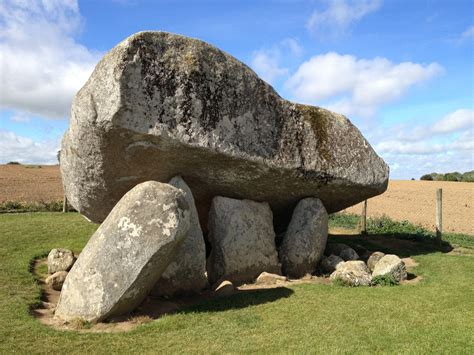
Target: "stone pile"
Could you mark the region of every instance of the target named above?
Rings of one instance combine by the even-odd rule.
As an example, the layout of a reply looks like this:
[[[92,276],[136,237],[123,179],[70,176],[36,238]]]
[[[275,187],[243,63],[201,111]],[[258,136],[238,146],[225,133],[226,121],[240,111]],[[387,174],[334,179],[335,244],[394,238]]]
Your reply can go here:
[[[385,191],[388,181],[388,167],[374,151],[355,126],[344,116],[318,107],[296,104],[283,99],[243,63],[205,42],[163,32],[141,32],[126,39],[104,56],[85,85],[74,98],[69,128],[62,141],[60,162],[65,193],[72,206],[90,220],[103,223],[90,240],[65,279],[55,315],[66,320],[77,318],[95,322],[132,311],[148,294],[166,298],[210,288],[222,294],[230,294],[238,284],[266,280],[276,283],[314,273],[326,249],[328,213],[336,212]],[[321,267],[330,272],[360,257],[354,249],[339,246],[328,255]]]
[[[69,271],[75,263],[76,258],[71,250],[60,248],[56,249],[52,249],[48,255],[47,259],[47,263],[48,271],[49,276],[46,278],[45,283],[53,289],[59,292],[62,288]]]

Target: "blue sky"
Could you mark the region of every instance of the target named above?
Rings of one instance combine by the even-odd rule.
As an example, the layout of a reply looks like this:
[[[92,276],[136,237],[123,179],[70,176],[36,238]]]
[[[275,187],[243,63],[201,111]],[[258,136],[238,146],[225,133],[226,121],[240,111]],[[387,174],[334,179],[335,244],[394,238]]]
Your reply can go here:
[[[129,35],[142,30],[163,30],[202,39],[224,50],[250,66],[284,97],[291,100],[325,107],[345,114],[363,133],[375,149],[390,165],[392,178],[407,179],[431,172],[465,171],[474,169],[474,3],[470,0],[414,1],[396,0],[240,1],[219,1],[61,0],[5,0],[0,3],[0,164],[15,160],[26,163],[54,163],[62,134],[67,129],[70,104],[73,96],[84,83],[103,54]]]

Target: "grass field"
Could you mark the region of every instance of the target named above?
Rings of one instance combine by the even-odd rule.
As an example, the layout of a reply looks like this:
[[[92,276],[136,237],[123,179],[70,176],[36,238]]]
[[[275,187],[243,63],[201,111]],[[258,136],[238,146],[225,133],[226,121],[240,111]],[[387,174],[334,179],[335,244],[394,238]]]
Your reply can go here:
[[[252,294],[239,294],[226,298],[204,303],[173,315],[169,315],[139,326],[128,333],[89,333],[74,331],[58,331],[43,325],[29,314],[30,306],[40,301],[40,288],[28,267],[35,256],[44,256],[52,247],[65,247],[80,251],[97,226],[87,223],[79,214],[29,213],[0,215],[0,352],[39,353],[168,353],[197,352],[201,353],[244,352],[260,352],[381,353],[472,353],[474,349],[474,257],[437,251],[432,243],[409,238],[409,244],[390,243],[394,238],[381,236],[365,238],[350,236],[333,237],[351,243],[379,244],[397,246],[395,252],[411,256],[420,264],[414,271],[424,279],[418,284],[392,287],[348,288],[333,285],[313,284],[266,290]]]

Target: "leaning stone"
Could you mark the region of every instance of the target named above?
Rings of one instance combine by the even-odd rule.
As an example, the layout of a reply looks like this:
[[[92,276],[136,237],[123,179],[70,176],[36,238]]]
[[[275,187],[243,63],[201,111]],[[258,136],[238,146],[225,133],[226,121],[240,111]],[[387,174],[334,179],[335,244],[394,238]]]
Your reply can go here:
[[[53,274],[47,277],[45,281],[45,283],[49,286],[54,290],[59,291],[61,290],[66,278],[69,272],[65,271],[58,271]]]
[[[159,296],[171,297],[177,294],[186,294],[199,292],[207,286],[206,265],[206,248],[195,204],[192,193],[188,186],[182,178],[178,176],[170,180],[169,184],[184,191],[186,199],[190,209],[190,227],[188,235],[177,251],[172,261],[159,280],[152,291],[152,295]]]
[[[407,273],[405,263],[397,255],[389,254],[382,257],[375,265],[372,275],[372,277],[388,275],[392,275],[395,280],[399,282],[407,279]]]
[[[328,233],[328,215],[321,201],[316,198],[306,198],[299,202],[294,211],[291,220],[279,251],[279,258],[282,265],[282,270],[284,274],[290,277],[299,278],[308,273],[313,273],[325,250]]]
[[[368,259],[367,262],[368,267],[371,272],[374,270],[375,266],[380,259],[386,255],[382,252],[375,251],[377,252],[372,253]]]
[[[138,185],[127,193],[117,204],[110,214],[88,242],[65,281],[55,315],[67,321],[77,318],[85,321],[96,322],[115,316],[127,314],[140,304],[161,276],[172,260],[178,247],[184,240],[189,230],[189,208],[183,192],[171,185],[150,181]]]
[[[233,294],[235,290],[233,283],[227,280],[225,280],[222,282],[216,287],[214,292],[219,296],[228,296]]]
[[[287,281],[287,277],[276,274],[266,272],[262,272],[257,278],[256,280],[256,284],[265,284],[270,285],[280,283],[278,282],[283,282]]]
[[[343,249],[339,254],[340,257],[346,261],[355,260],[359,260],[359,256],[355,250],[350,247],[346,247],[348,248]]]
[[[342,115],[319,107],[298,104],[282,99],[274,90],[243,63],[205,42],[164,32],[140,32],[124,40],[103,57],[87,82],[74,98],[71,111],[70,125],[61,145],[61,172],[67,198],[74,208],[95,222],[102,222],[119,199],[137,183],[150,180],[165,182],[177,174],[183,174],[193,192],[203,226],[213,197],[217,195],[268,202],[274,211],[277,223],[288,224],[293,206],[304,197],[318,196],[330,214],[384,192],[388,185],[389,168],[349,119]]]
[[[362,261],[357,260],[355,261],[347,261],[338,265],[336,270],[330,276],[330,280],[338,280],[345,285],[350,286],[369,286],[371,283],[371,276],[366,264]]]
[[[48,274],[53,274],[59,271],[69,271],[75,262],[75,258],[73,252],[67,249],[57,248],[59,249],[52,249],[49,254],[47,259],[48,269]]]
[[[334,272],[339,264],[344,263],[344,260],[338,256],[331,254],[331,255],[327,257],[323,257],[320,264],[321,270],[323,272],[327,274]]]
[[[281,268],[278,261],[275,243],[275,234],[273,229],[272,212],[268,204],[245,200],[239,200],[222,197],[215,197],[212,202],[209,218],[209,239],[212,249],[207,264],[208,276],[211,283],[223,278],[235,283],[253,282],[263,271],[280,274]]]

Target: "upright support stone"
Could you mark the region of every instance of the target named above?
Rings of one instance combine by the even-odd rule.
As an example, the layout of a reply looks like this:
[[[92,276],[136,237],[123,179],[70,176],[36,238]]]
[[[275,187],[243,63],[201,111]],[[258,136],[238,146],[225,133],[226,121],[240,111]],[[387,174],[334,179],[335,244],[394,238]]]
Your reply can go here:
[[[442,238],[442,189],[438,188],[436,192],[436,238],[439,244],[441,244]]]

